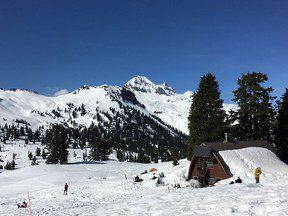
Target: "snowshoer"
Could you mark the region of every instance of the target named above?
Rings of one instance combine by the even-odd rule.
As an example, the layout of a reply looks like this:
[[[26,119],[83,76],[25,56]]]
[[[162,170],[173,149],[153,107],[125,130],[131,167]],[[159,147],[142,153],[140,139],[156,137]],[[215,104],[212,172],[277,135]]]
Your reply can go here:
[[[163,178],[165,177],[165,176],[163,172],[162,172],[158,175]]]
[[[257,184],[258,182],[259,184],[260,174],[262,174],[262,171],[260,167],[257,167],[254,171],[254,176]]]
[[[20,206],[20,204],[18,204],[18,208],[27,208],[28,206],[28,205],[24,200],[23,202]]]
[[[66,183],[65,182],[64,191],[63,195],[67,195],[68,189],[68,184]]]

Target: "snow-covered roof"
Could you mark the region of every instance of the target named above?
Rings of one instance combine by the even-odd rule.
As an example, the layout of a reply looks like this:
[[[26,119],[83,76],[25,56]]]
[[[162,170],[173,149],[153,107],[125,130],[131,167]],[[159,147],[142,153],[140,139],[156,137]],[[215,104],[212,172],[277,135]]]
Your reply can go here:
[[[219,151],[230,150],[241,149],[251,147],[256,147],[265,148],[275,153],[276,153],[276,149],[268,142],[264,140],[252,140],[248,141],[244,141],[226,142],[205,142],[200,145],[201,146],[208,146],[213,150],[218,152]]]

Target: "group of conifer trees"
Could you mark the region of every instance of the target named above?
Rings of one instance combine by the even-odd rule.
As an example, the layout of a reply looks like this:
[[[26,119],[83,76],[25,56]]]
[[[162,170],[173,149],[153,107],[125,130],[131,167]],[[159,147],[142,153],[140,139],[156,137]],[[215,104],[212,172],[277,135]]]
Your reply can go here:
[[[268,140],[271,144],[275,144],[280,156],[283,161],[288,162],[288,89],[281,99],[277,101],[272,95],[273,87],[265,87],[268,80],[268,75],[260,72],[253,72],[244,74],[237,80],[238,88],[233,92],[234,96],[233,100],[238,105],[238,109],[226,114],[223,108],[223,101],[220,94],[219,85],[214,74],[209,73],[201,78],[198,88],[193,97],[193,102],[190,109],[189,120],[189,135],[188,158],[192,158],[194,146],[209,141],[223,141],[227,132],[230,140]]]

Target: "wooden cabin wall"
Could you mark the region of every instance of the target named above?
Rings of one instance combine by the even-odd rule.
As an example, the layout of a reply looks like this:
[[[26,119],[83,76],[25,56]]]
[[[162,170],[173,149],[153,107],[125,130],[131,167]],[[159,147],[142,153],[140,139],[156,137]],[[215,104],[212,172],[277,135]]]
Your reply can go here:
[[[209,160],[213,161],[214,166],[211,170],[210,168],[210,178],[221,179],[226,179],[230,177],[228,172],[227,174],[224,168],[224,166],[216,155],[214,154],[213,153],[211,158],[192,157],[191,164],[190,163],[189,174],[188,179],[193,179],[197,176],[197,180],[204,177],[204,172],[198,169],[198,166],[202,166],[204,170],[206,166],[205,160]]]

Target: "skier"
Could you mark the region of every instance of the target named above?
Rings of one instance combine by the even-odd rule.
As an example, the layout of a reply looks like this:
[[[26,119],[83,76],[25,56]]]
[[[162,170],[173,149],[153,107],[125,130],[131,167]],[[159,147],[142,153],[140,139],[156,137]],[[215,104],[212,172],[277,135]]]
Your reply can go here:
[[[257,184],[258,182],[259,184],[260,174],[262,174],[262,171],[260,167],[257,167],[254,171],[254,176]]]
[[[23,202],[20,206],[20,204],[18,204],[18,208],[27,208],[28,206],[28,205],[24,200]]]
[[[67,195],[68,188],[68,184],[66,183],[65,182],[64,191],[63,195]]]

